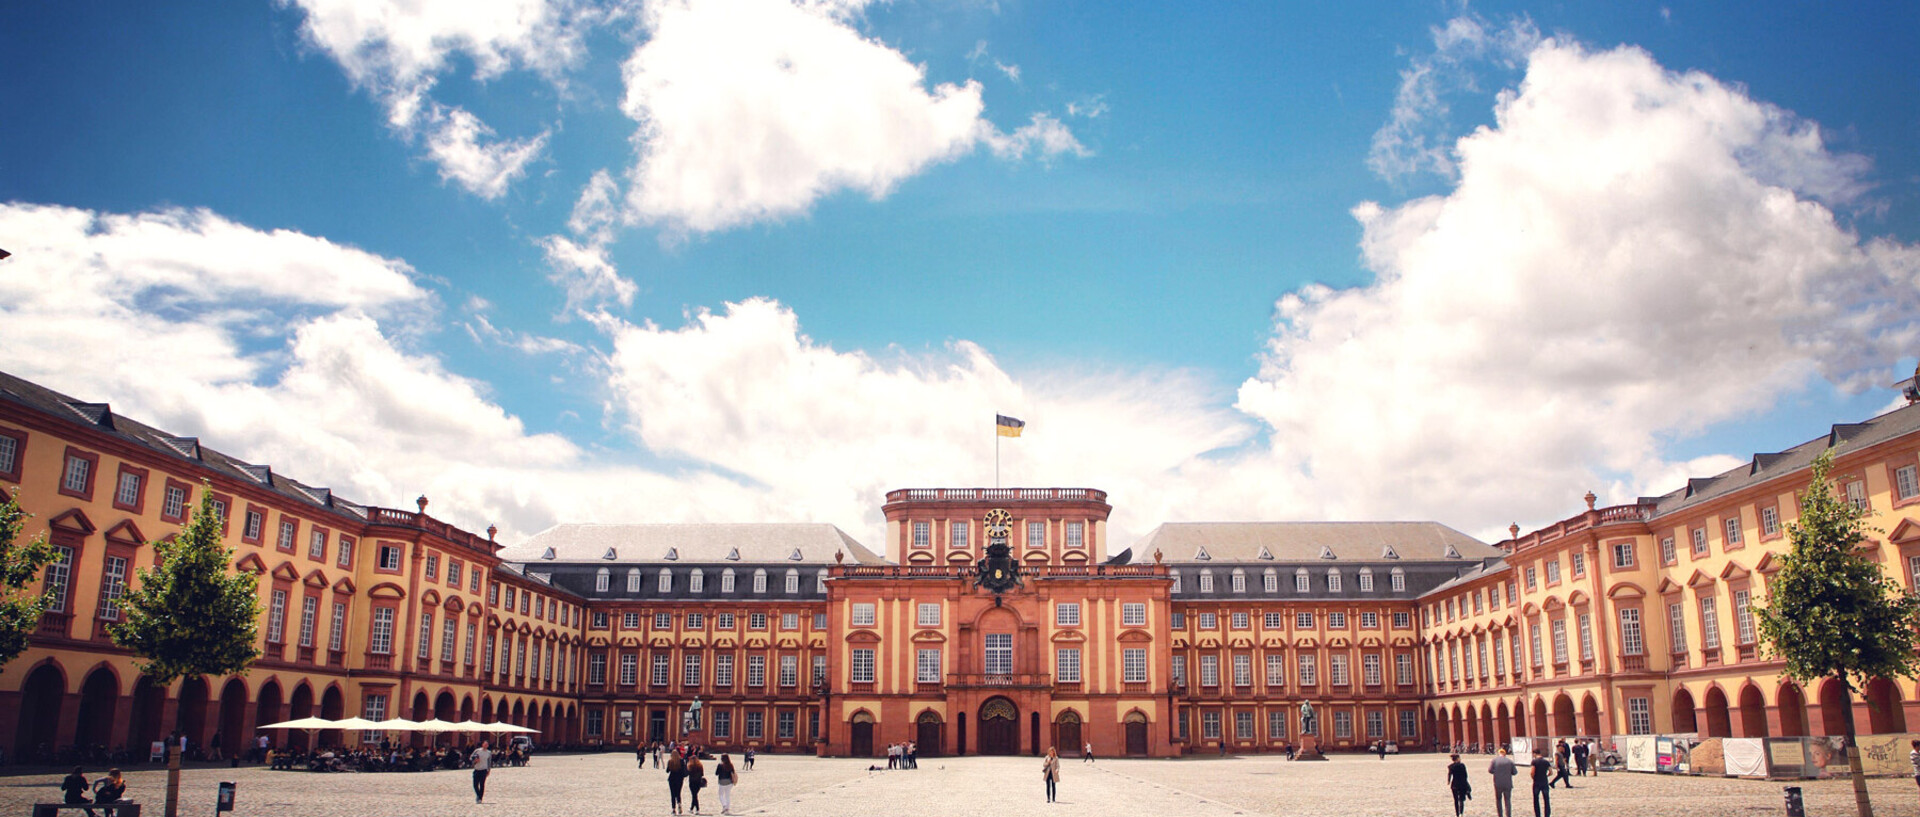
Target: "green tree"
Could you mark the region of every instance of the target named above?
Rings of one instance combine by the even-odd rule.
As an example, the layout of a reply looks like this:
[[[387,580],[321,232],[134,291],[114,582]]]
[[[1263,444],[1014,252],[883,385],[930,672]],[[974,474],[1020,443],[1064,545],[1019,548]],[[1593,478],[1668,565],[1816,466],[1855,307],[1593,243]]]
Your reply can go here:
[[[136,665],[157,683],[164,684],[181,677],[236,674],[244,671],[261,653],[256,645],[259,608],[255,575],[228,569],[234,552],[221,543],[224,521],[214,508],[209,484],[203,482],[200,504],[182,531],[172,540],[152,543],[162,561],[158,568],[138,570],[138,582],[122,595],[123,622],[107,628],[114,642],[143,660]],[[165,817],[176,817],[178,804],[179,756],[171,741]]]
[[[17,490],[0,496],[0,552],[0,668],[27,650],[29,637],[37,627],[48,602],[46,596],[35,587],[45,567],[53,561],[55,552],[43,535],[22,543],[16,541],[30,516],[21,510],[17,502]]]
[[[1813,462],[1810,484],[1800,496],[1800,517],[1788,527],[1792,550],[1781,560],[1781,568],[1768,584],[1768,602],[1756,608],[1763,640],[1785,664],[1786,673],[1803,684],[1830,678],[1843,686],[1849,700],[1873,678],[1911,677],[1920,666],[1915,650],[1916,628],[1920,628],[1920,597],[1903,589],[1897,581],[1857,550],[1869,532],[1862,520],[1865,512],[1844,498],[1828,476],[1832,466],[1831,452],[1825,452]],[[1872,810],[1857,746],[1852,705],[1843,708],[1847,754],[1859,817],[1871,817]]]

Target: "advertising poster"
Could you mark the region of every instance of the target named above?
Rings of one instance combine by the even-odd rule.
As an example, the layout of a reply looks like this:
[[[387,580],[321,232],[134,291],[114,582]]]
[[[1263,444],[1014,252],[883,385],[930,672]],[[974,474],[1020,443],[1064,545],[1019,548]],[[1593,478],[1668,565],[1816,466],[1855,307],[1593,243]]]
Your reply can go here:
[[[1765,740],[1765,744],[1770,775],[1776,779],[1795,779],[1817,776],[1817,771],[1810,762],[1809,739],[1792,737],[1790,738],[1770,738]]]
[[[1625,758],[1627,771],[1654,772],[1659,768],[1657,756],[1656,737],[1649,735],[1632,735],[1619,738]]]

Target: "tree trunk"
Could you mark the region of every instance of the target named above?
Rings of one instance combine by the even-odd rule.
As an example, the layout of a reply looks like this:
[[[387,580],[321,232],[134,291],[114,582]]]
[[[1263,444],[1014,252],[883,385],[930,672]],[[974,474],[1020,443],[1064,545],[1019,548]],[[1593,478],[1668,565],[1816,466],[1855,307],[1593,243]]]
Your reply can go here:
[[[1856,728],[1853,707],[1854,690],[1849,680],[1843,675],[1838,677],[1845,693],[1845,704],[1843,708],[1843,720],[1845,731],[1845,746],[1853,787],[1857,810],[1859,817],[1874,817],[1862,763],[1856,743]]]
[[[181,766],[181,751],[176,740],[169,738],[167,742],[168,772],[168,778],[164,813],[164,817],[177,817],[177,811]]]

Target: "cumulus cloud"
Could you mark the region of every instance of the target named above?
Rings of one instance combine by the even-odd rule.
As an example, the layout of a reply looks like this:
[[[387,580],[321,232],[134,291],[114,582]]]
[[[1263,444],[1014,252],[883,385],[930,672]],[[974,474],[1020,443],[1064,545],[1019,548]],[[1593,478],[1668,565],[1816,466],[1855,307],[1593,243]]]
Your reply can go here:
[[[1511,68],[1520,65],[1542,37],[1530,20],[1521,18],[1495,28],[1476,16],[1459,16],[1429,30],[1435,51],[1416,58],[1401,73],[1401,80],[1389,119],[1374,135],[1367,165],[1378,175],[1392,179],[1427,171],[1450,177],[1456,172],[1450,146],[1450,97],[1458,92],[1476,90],[1479,78],[1476,69],[1489,64]]]
[[[383,0],[280,0],[303,12],[302,33],[308,42],[337,62],[355,85],[368,91],[387,108],[389,124],[409,139],[421,139],[443,178],[485,198],[497,198],[545,148],[547,133],[515,139],[493,139],[494,131],[469,110],[436,102],[430,92],[458,56],[471,62],[475,79],[486,80],[517,69],[532,70],[555,84],[563,84],[564,72],[584,57],[583,33],[608,13],[592,4],[570,0],[419,0],[402,4]]]
[[[1024,159],[1030,152],[1045,161],[1064,155],[1083,157],[1089,153],[1065,125],[1044,113],[1035,113],[1029,123],[1009,133],[1002,133],[989,126],[983,126],[982,139],[996,156],[1005,159]]]
[[[657,0],[645,9],[648,38],[626,62],[624,111],[640,125],[626,208],[631,219],[683,232],[706,232],[802,214],[820,197],[845,189],[878,198],[931,164],[954,160],[986,141],[1000,157],[1019,156],[1030,146],[1049,156],[1082,152],[1065,127],[1049,117],[1004,136],[983,120],[982,87],[974,81],[928,85],[925,70],[888,45],[862,35],[849,20],[862,4],[794,3],[787,0]]]
[[[1271,466],[1285,473],[1313,475],[1324,512],[1337,516],[1423,515],[1486,524],[1507,515],[1525,522],[1551,520],[1590,486],[1614,502],[1673,488],[1678,469],[1665,455],[1667,440],[1765,410],[1818,377],[1851,387],[1891,376],[1874,368],[1912,352],[1920,302],[1920,250],[1888,240],[1862,241],[1815,198],[1857,189],[1864,160],[1827,151],[1816,126],[1704,74],[1669,72],[1638,48],[1596,51],[1549,39],[1530,52],[1524,81],[1499,97],[1495,123],[1456,142],[1458,181],[1450,192],[1389,207],[1368,203],[1355,208],[1373,284],[1346,290],[1310,287],[1279,300],[1276,328],[1259,375],[1242,385],[1237,406],[1271,427]]]
[[[553,234],[538,240],[549,266],[549,279],[566,293],[566,314],[582,314],[614,302],[629,307],[638,289],[634,282],[620,274],[610,258],[608,249],[615,236],[615,227],[618,217],[617,184],[605,169],[595,173],[581,191],[568,222],[573,238]]]

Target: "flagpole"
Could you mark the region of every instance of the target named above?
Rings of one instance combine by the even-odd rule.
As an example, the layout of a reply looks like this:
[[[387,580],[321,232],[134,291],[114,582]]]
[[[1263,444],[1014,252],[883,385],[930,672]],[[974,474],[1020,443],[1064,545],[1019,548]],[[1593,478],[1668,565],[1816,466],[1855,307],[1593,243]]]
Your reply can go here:
[[[1001,436],[997,424],[997,418],[994,432],[995,446],[995,487],[997,490],[1000,486],[1000,445],[998,441]]]

